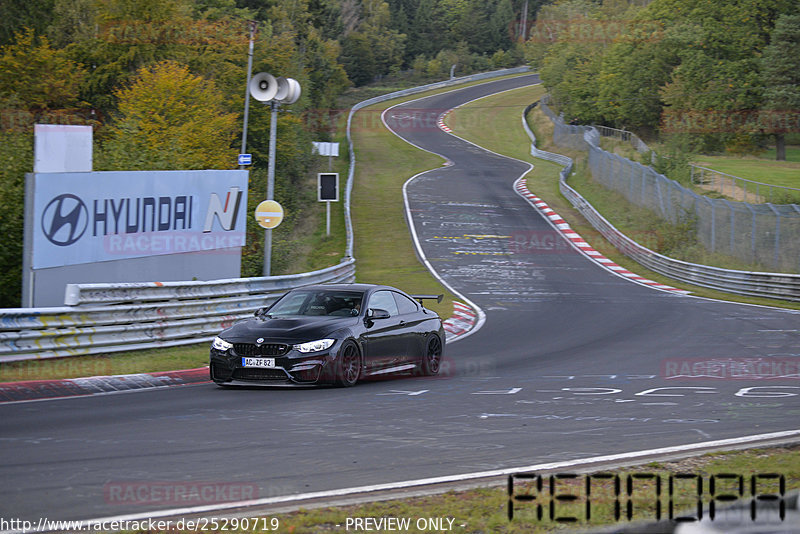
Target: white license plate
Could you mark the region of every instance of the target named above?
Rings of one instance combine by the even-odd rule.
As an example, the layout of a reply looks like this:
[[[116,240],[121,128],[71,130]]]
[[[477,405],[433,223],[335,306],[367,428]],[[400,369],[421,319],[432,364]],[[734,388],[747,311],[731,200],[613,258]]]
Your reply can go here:
[[[242,366],[245,367],[270,368],[275,368],[275,358],[264,358],[242,357]]]

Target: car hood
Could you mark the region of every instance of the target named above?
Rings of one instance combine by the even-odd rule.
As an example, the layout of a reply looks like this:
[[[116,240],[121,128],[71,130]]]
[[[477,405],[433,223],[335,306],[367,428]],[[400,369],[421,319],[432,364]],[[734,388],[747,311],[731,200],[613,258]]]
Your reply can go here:
[[[271,318],[265,317],[252,318],[241,321],[220,333],[220,337],[229,342],[236,343],[256,343],[256,339],[263,338],[265,342],[300,343],[324,338],[337,330],[358,324],[358,318],[350,317],[309,317]]]

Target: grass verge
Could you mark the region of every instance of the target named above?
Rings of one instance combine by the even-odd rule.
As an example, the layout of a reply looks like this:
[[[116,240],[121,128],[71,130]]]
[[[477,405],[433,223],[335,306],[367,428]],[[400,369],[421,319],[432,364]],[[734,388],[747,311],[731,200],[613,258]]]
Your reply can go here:
[[[353,138],[356,161],[356,174],[351,207],[355,234],[354,254],[357,259],[357,278],[359,282],[390,284],[410,292],[446,294],[442,304],[430,304],[431,308],[444,317],[451,315],[454,296],[434,278],[417,257],[406,221],[402,189],[404,182],[417,174],[440,166],[445,162],[442,158],[414,147],[401,139],[385,128],[380,118],[382,111],[398,104],[482,83],[481,81],[426,92],[370,106],[359,111],[354,119]],[[493,79],[493,81],[519,76],[513,75]]]
[[[701,501],[707,515],[711,499],[708,485],[712,475],[731,474],[742,476],[746,483],[745,498],[750,498],[750,481],[752,476],[773,473],[784,476],[787,492],[800,486],[800,450],[796,447],[775,447],[731,452],[716,452],[672,462],[653,462],[640,466],[602,472],[619,476],[622,486],[618,498],[612,480],[593,479],[590,500],[592,519],[585,521],[587,498],[584,474],[557,482],[556,492],[576,496],[574,501],[561,500],[556,503],[558,517],[573,516],[577,522],[562,522],[549,520],[549,497],[546,478],[543,492],[524,485],[517,478],[513,485],[513,495],[528,495],[537,498],[536,502],[515,501],[513,521],[508,518],[509,496],[507,487],[494,487],[461,491],[451,491],[438,495],[374,502],[359,505],[298,510],[294,512],[269,515],[280,525],[277,532],[299,534],[365,530],[354,528],[358,519],[376,522],[388,518],[407,522],[409,528],[374,528],[371,532],[398,532],[411,533],[445,531],[457,533],[527,533],[578,532],[604,525],[626,526],[628,501],[625,485],[629,474],[634,482],[631,521],[648,522],[656,518],[655,500],[661,503],[662,518],[666,518],[671,500],[676,515],[689,516]],[[778,480],[757,478],[757,495],[779,494]],[[669,477],[677,473],[695,475],[694,480],[678,479],[671,498],[667,490]],[[735,485],[717,479],[717,495],[736,493]],[[662,490],[660,498],[655,498],[654,484],[657,477],[661,480]],[[622,504],[621,520],[615,519],[614,510],[618,501]],[[537,518],[536,509],[539,502],[545,502],[542,519]],[[704,481],[702,490],[695,484],[698,476]]]
[[[357,259],[357,277],[360,282],[389,284],[414,293],[444,293],[446,297],[441,304],[426,304],[443,317],[451,316],[453,297],[427,270],[417,259],[405,219],[402,194],[402,184],[416,173],[442,165],[442,159],[413,147],[387,130],[380,120],[380,113],[386,108],[404,101],[462,88],[485,82],[471,82],[382,103],[360,111],[353,134],[357,162],[352,207],[356,246],[354,253]],[[201,344],[147,350],[6,363],[0,364],[0,382],[39,380],[153,372],[201,367],[208,364],[208,344]],[[284,234],[275,233],[273,238],[291,242],[291,248],[298,258],[286,263],[286,270],[277,274],[315,270],[334,265],[344,256],[346,238],[343,213],[344,190],[349,166],[345,128],[347,112],[339,115],[339,128],[334,140],[340,143],[341,157],[333,159],[333,172],[339,172],[341,201],[331,205],[331,235],[326,234],[326,210],[323,203],[314,202],[303,214],[306,220],[290,233]],[[351,105],[366,98],[409,87],[382,87],[369,93],[362,90],[345,98]],[[316,171],[328,171],[327,158],[321,158],[307,179],[309,188],[316,188]],[[492,79],[499,80],[520,75],[510,75]]]
[[[438,157],[420,152],[383,129],[377,127],[374,132],[357,132],[359,171],[356,184],[353,209],[356,222],[360,281],[390,282],[412,290],[427,291],[432,279],[415,259],[404,220],[400,190],[407,177],[441,163]],[[534,533],[561,532],[575,529],[576,525],[537,519],[532,505],[520,505],[512,522],[508,518],[508,492],[506,488],[486,488],[468,491],[452,491],[439,495],[378,502],[355,506],[313,509],[273,515],[279,522],[278,532],[300,533],[345,532],[348,519],[408,518],[410,527],[406,532],[432,532],[430,519],[440,520],[439,526],[452,526],[451,532],[477,533],[481,532]],[[716,453],[672,463],[654,463],[613,473],[625,480],[628,474],[646,473],[660,476],[665,480],[673,473],[691,473],[708,479],[712,474],[735,473],[748,479],[752,474],[781,473],[790,489],[800,487],[800,454],[797,448],[774,448],[726,453]],[[508,148],[513,157],[527,160],[527,137],[520,143],[509,126],[519,124],[521,110],[516,108],[517,99],[524,105],[537,97],[539,89],[527,88],[518,95],[505,93],[503,107],[491,121],[479,120],[478,142],[501,152]],[[200,355],[205,364],[205,345],[112,356],[106,364],[103,356],[82,360],[100,362],[98,367],[82,370],[91,374],[138,372],[145,367],[153,370],[167,370],[181,364],[167,358],[166,352],[186,352],[187,361],[192,362]],[[589,227],[558,193],[557,182],[559,166],[537,160],[535,170],[529,178],[530,187],[562,214],[575,220],[572,226],[585,236],[590,236]],[[577,523],[581,528],[618,522],[612,516],[617,497],[612,490],[593,492],[592,503],[596,519],[592,522]],[[679,497],[687,497],[676,505],[678,509],[690,509],[696,501],[697,488],[692,487]],[[578,493],[579,498],[566,513],[577,516],[586,506],[585,494]],[[646,501],[635,501],[635,509],[642,512],[633,519],[650,519],[653,511],[644,507]],[[80,366],[81,358],[62,360],[65,364]],[[759,487],[762,494],[775,490],[770,487]],[[374,528],[372,532],[390,532],[398,530]],[[386,258],[392,258],[392,265],[386,266]],[[414,161],[413,167],[406,167],[408,161]],[[32,379],[30,374],[19,379]],[[61,377],[69,370],[60,370]],[[667,509],[665,496],[662,508]]]
[[[361,282],[392,285],[413,293],[448,293],[417,258],[406,221],[402,187],[409,178],[421,172],[440,166],[444,161],[439,157],[419,150],[388,131],[379,119],[382,111],[398,102],[392,101],[371,106],[359,111],[354,122],[363,126],[353,129],[356,163],[356,173],[351,207],[354,229],[354,254],[357,259],[357,279]],[[448,317],[452,309],[452,295],[448,295],[447,301],[433,307],[441,315]]]
[[[800,148],[787,149],[787,161],[777,161],[773,158],[748,156],[744,157],[714,156],[700,155],[696,156],[696,164],[745,179],[779,186],[796,188],[800,189]]]
[[[771,299],[742,296],[708,289],[680,282],[649,270],[622,254],[585,220],[560,192],[558,183],[561,166],[531,157],[529,152],[530,140],[519,124],[524,107],[538,99],[544,92],[544,88],[523,88],[476,101],[461,107],[448,117],[448,124],[457,135],[503,155],[534,163],[535,167],[527,176],[527,188],[545,201],[570,224],[573,229],[605,256],[627,269],[655,281],[690,291],[695,295],[721,300],[794,309],[800,309],[800,303]],[[613,224],[632,237],[643,241],[661,239],[667,233],[662,223],[651,212],[634,207],[623,197],[592,183],[587,177],[584,153],[555,146],[552,141],[553,126],[545,115],[535,109],[530,116],[530,124],[536,135],[539,148],[567,155],[577,162],[575,173],[569,182]],[[746,267],[727,258],[713,258],[704,251],[701,260],[713,261],[734,269]],[[487,114],[487,109],[498,109]]]
[[[29,360],[16,362],[8,362],[0,364],[0,382],[59,379],[130,374],[197,368],[208,364],[209,344],[204,343],[176,347],[83,356],[75,356],[62,358]]]
[[[376,521],[382,518],[409,519],[411,528],[403,532],[430,532],[418,527],[417,520],[431,518],[446,519],[454,532],[477,533],[542,533],[574,531],[595,526],[618,523],[613,514],[617,496],[607,487],[598,491],[595,486],[591,504],[596,516],[592,522],[562,523],[546,519],[540,520],[535,513],[535,506],[523,504],[515,512],[515,520],[508,520],[508,491],[504,488],[488,488],[465,491],[452,491],[439,495],[375,502],[362,505],[302,510],[276,516],[287,533],[309,533],[345,531],[350,520],[351,530],[355,520],[370,518]],[[535,162],[536,167],[528,176],[529,187],[569,221],[573,228],[593,242],[604,241],[558,191],[558,176],[561,166],[529,157],[527,136],[518,127],[522,109],[542,93],[541,88],[525,88],[480,100],[459,109],[448,117],[448,125],[455,129],[457,134],[494,151],[522,160]],[[659,476],[663,482],[676,473],[700,475],[707,485],[711,475],[724,473],[740,475],[747,481],[753,474],[778,473],[784,476],[787,488],[800,488],[800,450],[796,447],[776,448],[713,453],[674,462],[652,463],[614,473],[624,481],[628,475],[645,474]],[[634,501],[634,521],[654,518],[652,487],[646,499]],[[697,501],[697,487],[692,487],[681,493],[677,491],[673,502],[677,510],[692,510]],[[573,484],[572,489],[578,497],[563,514],[585,518],[586,497],[580,493],[582,486]],[[598,248],[618,262],[634,268],[633,262],[622,256],[606,241]],[[540,123],[538,130],[544,138],[549,134],[546,123]],[[675,285],[673,281],[652,273],[642,274]],[[667,497],[661,497],[662,510],[668,510]],[[765,299],[740,299],[734,299],[773,304]],[[702,290],[709,296],[718,297],[717,292]],[[375,532],[387,532],[391,530],[375,528]],[[637,272],[643,272],[642,268],[636,264]],[[771,486],[763,492],[777,490]],[[498,98],[498,106],[494,105],[493,98]]]
[[[479,81],[447,87],[373,105],[358,111],[354,119],[352,132],[356,159],[356,172],[351,211],[352,210],[355,238],[354,254],[357,259],[357,280],[363,282],[393,285],[410,292],[445,294],[442,304],[430,304],[431,308],[444,317],[451,315],[454,296],[434,278],[417,257],[406,221],[402,189],[404,182],[417,174],[440,166],[445,162],[442,158],[412,146],[385,128],[380,118],[383,111],[398,104],[479,84],[486,81]],[[495,81],[519,76],[518,74],[491,79]]]

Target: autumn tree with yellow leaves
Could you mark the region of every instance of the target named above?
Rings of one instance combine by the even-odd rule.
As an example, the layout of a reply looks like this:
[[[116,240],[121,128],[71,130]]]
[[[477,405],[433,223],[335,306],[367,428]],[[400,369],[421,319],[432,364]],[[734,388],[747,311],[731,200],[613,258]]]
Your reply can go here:
[[[153,66],[139,69],[132,86],[114,91],[118,102],[119,117],[111,127],[98,168],[121,170],[229,169],[236,156],[235,149],[231,148],[236,133],[237,115],[225,110],[223,94],[218,90],[213,82],[192,74],[185,65],[172,61],[162,61]]]

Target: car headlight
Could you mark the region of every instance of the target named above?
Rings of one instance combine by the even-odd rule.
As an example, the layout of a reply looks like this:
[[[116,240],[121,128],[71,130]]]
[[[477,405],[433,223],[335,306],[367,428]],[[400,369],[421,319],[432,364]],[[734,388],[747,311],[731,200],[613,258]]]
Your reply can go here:
[[[303,353],[315,352],[325,350],[329,348],[334,344],[335,340],[333,339],[323,339],[294,345],[294,348],[300,352]]]
[[[233,343],[230,343],[219,337],[215,337],[212,343],[213,348],[223,352],[228,350],[233,347]]]

